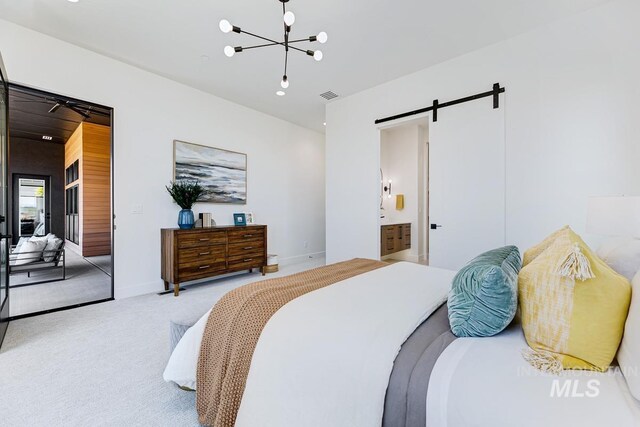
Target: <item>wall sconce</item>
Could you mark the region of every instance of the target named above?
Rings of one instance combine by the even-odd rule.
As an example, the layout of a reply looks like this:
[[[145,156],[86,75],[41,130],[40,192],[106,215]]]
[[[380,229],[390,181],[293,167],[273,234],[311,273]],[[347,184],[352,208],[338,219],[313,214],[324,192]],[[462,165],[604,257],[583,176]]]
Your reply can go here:
[[[388,193],[388,198],[390,199],[392,196],[392,181],[390,178],[387,185],[383,187],[384,192],[387,193]]]

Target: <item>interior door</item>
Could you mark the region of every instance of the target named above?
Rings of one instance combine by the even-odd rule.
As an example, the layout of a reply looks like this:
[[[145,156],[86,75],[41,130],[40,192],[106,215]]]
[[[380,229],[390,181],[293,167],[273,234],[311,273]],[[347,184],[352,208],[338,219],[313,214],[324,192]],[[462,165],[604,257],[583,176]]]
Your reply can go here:
[[[8,83],[4,66],[0,54],[0,347],[1,345],[8,325],[9,311],[9,284],[7,266],[8,268],[8,250],[10,237],[7,234],[7,158],[8,136]]]
[[[493,109],[490,98],[486,100],[477,100],[439,110],[438,121],[430,124],[430,196],[429,265],[457,270],[481,252],[505,245],[505,153],[504,108]]]

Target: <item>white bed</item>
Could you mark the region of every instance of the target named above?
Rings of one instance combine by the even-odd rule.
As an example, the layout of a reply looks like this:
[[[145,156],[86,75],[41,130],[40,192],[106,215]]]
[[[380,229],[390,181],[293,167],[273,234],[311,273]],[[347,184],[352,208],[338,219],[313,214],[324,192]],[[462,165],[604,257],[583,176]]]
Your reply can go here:
[[[251,361],[251,366],[236,423],[237,426],[343,426],[348,427],[380,425],[384,409],[385,393],[395,358],[405,340],[426,319],[446,301],[454,271],[426,267],[410,263],[398,263],[354,277],[306,294],[286,304],[270,319],[262,332]],[[208,316],[208,312],[185,334],[174,350],[164,373],[164,380],[194,389],[200,345]]]
[[[235,426],[311,427],[315,426],[378,427],[382,422],[388,381],[401,345],[420,323],[445,300],[455,272],[405,263],[399,263],[349,279],[304,295],[283,306],[266,325],[256,347]],[[427,427],[490,426],[640,426],[640,403],[631,396],[623,376],[616,370],[605,373],[566,370],[560,378],[535,371],[520,355],[527,346],[520,326],[516,324],[497,336],[489,338],[465,338],[456,340],[438,357],[430,377],[426,402]],[[183,336],[175,349],[164,373],[164,379],[194,389],[200,344],[209,312]],[[556,380],[558,391],[564,392],[565,380],[576,380],[570,384],[569,397],[550,395]],[[408,425],[394,421],[384,425]],[[585,395],[597,391],[597,398]]]
[[[574,426],[591,427],[612,426],[623,427],[640,426],[640,403],[631,396],[625,379],[619,369],[612,369],[605,373],[586,371],[565,371],[559,376],[542,373],[531,367],[521,356],[521,351],[527,347],[520,325],[514,324],[497,336],[489,338],[465,338],[454,341],[439,357],[431,376],[427,398],[427,426],[432,427],[490,426],[494,427]]]

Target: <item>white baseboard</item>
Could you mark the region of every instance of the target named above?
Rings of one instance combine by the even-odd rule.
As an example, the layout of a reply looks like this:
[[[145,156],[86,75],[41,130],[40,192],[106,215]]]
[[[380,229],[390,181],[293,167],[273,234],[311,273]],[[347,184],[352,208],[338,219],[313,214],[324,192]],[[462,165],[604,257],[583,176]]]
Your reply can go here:
[[[326,256],[326,252],[318,252],[316,253],[312,253],[295,256],[291,257],[283,258],[279,258],[279,266],[283,266],[295,264],[313,259],[322,258]]]
[[[143,295],[153,293],[158,293],[164,291],[164,282],[160,279],[154,281],[138,284],[133,284],[126,286],[118,286],[118,280],[116,275],[115,292],[115,299],[121,299]],[[323,258],[327,254],[324,252],[318,252],[280,259],[279,260],[279,265],[282,266],[292,265],[313,259]],[[195,281],[189,282],[189,284],[193,284],[231,277],[241,274],[246,274],[246,272],[238,272]]]

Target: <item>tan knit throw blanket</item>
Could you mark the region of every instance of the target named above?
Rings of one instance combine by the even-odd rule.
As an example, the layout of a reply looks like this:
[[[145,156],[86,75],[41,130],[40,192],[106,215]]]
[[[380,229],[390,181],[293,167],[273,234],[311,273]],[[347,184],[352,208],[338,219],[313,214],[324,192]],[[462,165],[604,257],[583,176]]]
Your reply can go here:
[[[318,268],[289,276],[250,284],[229,292],[215,305],[208,319],[201,346],[197,370],[197,394],[196,403],[200,424],[217,427],[233,427],[236,419],[244,391],[252,357],[260,335],[271,316],[283,306],[294,299],[307,293],[347,279],[389,265],[383,262],[363,259],[356,259],[349,261]]]

